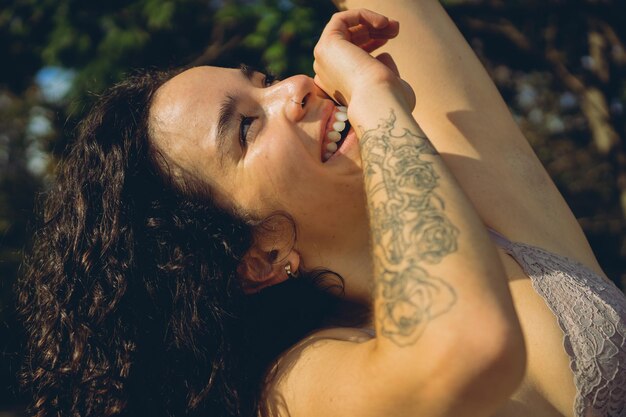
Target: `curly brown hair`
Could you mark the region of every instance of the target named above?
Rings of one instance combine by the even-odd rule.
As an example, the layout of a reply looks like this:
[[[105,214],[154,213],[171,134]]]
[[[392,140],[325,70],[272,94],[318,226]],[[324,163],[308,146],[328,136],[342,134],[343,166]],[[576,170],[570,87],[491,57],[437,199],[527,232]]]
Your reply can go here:
[[[135,74],[103,94],[80,126],[72,148],[59,170],[55,185],[45,197],[43,217],[17,287],[19,310],[26,334],[26,359],[20,376],[33,397],[29,412],[36,416],[179,416],[248,416],[256,414],[263,374],[278,354],[309,332],[323,324],[337,304],[337,298],[319,287],[319,274],[312,273],[251,296],[243,295],[236,273],[238,263],[251,244],[256,225],[212,204],[209,187],[191,178],[174,182],[150,137],[148,111],[156,89],[178,72],[149,71]]]

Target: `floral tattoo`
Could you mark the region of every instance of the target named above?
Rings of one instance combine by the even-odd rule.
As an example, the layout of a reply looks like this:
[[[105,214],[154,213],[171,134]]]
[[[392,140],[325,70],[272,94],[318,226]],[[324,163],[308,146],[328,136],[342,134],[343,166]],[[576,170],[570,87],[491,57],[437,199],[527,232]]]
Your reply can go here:
[[[407,129],[396,128],[396,117],[393,109],[388,119],[382,121],[378,127],[364,132],[360,141],[363,155],[365,184],[368,191],[368,203],[372,225],[372,241],[377,250],[377,266],[376,289],[382,335],[400,346],[412,345],[420,336],[429,321],[449,310],[456,303],[456,293],[450,285],[439,278],[429,275],[424,266],[428,264],[437,264],[447,255],[456,251],[459,231],[446,217],[444,200],[436,194],[439,178],[431,162],[423,159],[421,155],[437,155],[436,151],[428,139],[421,131],[416,134]]]

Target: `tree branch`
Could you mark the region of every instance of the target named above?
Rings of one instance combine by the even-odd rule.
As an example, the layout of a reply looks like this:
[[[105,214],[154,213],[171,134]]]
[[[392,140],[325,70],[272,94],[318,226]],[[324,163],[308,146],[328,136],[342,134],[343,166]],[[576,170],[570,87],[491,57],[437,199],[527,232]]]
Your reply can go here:
[[[191,62],[190,66],[195,66],[212,64],[218,58],[226,52],[237,46],[241,41],[242,37],[239,35],[231,37],[224,43],[226,28],[223,24],[216,24],[213,28],[209,44],[202,54]]]

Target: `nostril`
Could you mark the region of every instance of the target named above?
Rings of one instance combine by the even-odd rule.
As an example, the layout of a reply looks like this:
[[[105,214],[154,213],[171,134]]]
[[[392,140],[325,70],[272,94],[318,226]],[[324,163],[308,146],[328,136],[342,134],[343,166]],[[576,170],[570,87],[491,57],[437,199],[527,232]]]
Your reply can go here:
[[[304,108],[304,106],[305,106],[310,95],[310,93],[307,93],[303,98],[301,102],[302,104],[302,108]]]

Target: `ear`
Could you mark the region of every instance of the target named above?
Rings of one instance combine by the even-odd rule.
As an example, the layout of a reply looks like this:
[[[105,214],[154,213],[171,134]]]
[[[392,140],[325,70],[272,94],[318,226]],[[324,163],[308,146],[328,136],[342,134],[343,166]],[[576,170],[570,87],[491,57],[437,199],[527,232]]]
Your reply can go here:
[[[237,271],[240,277],[243,281],[243,291],[247,294],[253,294],[269,286],[275,285],[283,282],[289,278],[284,267],[289,263],[294,274],[299,269],[300,255],[293,249],[285,256],[280,256],[277,250],[264,251],[257,246],[253,246],[245,255],[238,266]]]

